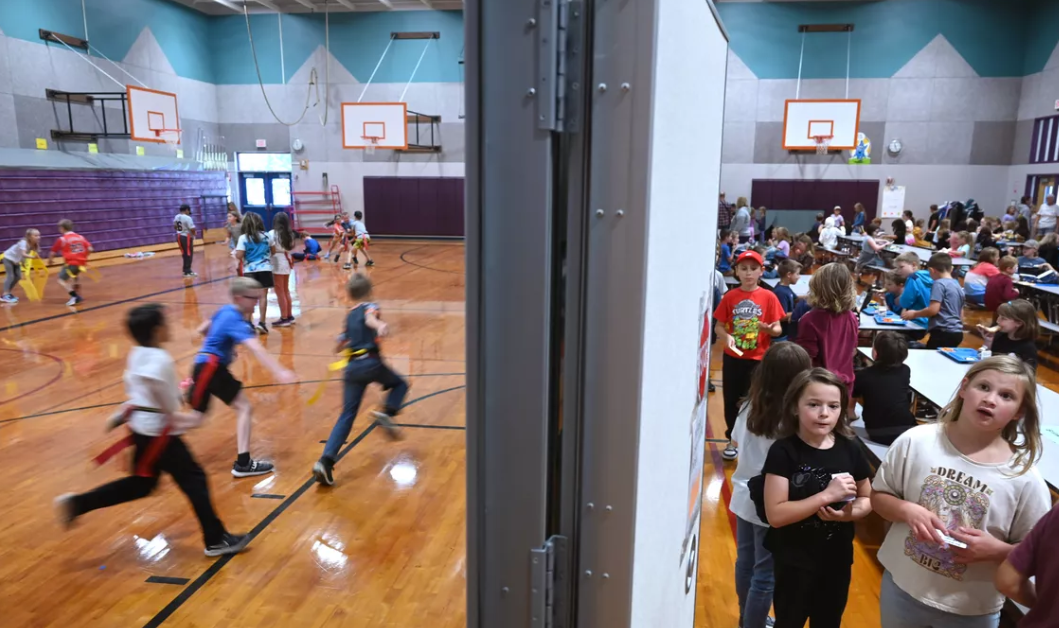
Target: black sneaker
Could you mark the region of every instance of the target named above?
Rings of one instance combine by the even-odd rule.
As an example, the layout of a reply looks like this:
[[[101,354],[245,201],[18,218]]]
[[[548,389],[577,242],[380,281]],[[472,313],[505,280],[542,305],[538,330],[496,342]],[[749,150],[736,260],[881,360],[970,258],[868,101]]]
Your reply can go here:
[[[369,267],[371,267],[375,265],[374,261],[372,260],[368,260],[365,265]]]
[[[333,261],[337,264],[340,260],[340,254],[335,254],[334,257]]]
[[[258,324],[257,330],[263,335],[267,335],[269,333],[269,329],[264,321],[263,321]]]
[[[236,477],[247,477],[267,474],[273,472],[274,466],[271,462],[260,460],[252,460],[246,465],[240,465],[238,461],[233,464],[232,475]]]
[[[248,544],[250,539],[249,535],[234,535],[227,532],[220,542],[215,544],[210,545],[205,548],[205,555],[209,557],[216,557],[226,555],[239,553],[243,551]]]
[[[322,458],[313,465],[313,475],[317,482],[323,485],[330,486],[334,485],[333,470],[333,464],[329,459]]]
[[[370,414],[375,418],[375,422],[386,431],[388,437],[392,440],[399,440],[401,437],[401,430],[393,421],[391,416],[384,412],[378,411],[374,411]]]
[[[72,526],[75,519],[76,515],[73,509],[73,499],[75,495],[72,493],[66,493],[55,498],[54,505],[59,522],[65,529],[69,530]]]

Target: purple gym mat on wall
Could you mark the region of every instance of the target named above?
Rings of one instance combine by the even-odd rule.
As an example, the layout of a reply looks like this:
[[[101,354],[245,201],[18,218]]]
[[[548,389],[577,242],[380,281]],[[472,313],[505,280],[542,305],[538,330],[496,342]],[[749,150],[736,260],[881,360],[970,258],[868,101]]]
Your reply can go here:
[[[464,237],[464,179],[452,177],[365,177],[363,186],[365,214],[368,230],[373,236]]]
[[[765,206],[769,210],[814,210],[823,212],[830,217],[832,208],[837,205],[842,207],[845,220],[850,224],[854,216],[853,205],[858,202],[863,203],[869,222],[877,215],[880,182],[876,180],[799,180],[753,179],[750,202],[755,207]]]
[[[75,231],[86,237],[97,251],[175,242],[175,233],[172,223],[180,205],[186,203],[192,207],[192,217],[198,228],[217,228],[223,226],[225,219],[227,186],[225,172],[89,170],[37,170],[17,169],[0,169],[0,252],[22,237],[28,228],[40,229],[42,235],[41,248],[46,252],[58,234],[57,223],[64,217],[74,221]]]

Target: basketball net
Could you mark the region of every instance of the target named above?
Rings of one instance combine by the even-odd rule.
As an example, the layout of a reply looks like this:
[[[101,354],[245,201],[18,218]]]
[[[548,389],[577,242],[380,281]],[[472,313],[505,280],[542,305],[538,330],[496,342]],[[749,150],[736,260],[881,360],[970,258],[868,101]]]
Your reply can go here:
[[[379,138],[372,136],[361,136],[365,141],[364,151],[366,155],[374,155],[376,150]]]
[[[156,138],[162,140],[165,144],[171,148],[174,148],[179,145],[182,131],[179,129],[156,129],[154,131]]]
[[[814,138],[816,141],[816,153],[819,155],[826,155],[828,151],[832,137],[828,136],[815,136]]]

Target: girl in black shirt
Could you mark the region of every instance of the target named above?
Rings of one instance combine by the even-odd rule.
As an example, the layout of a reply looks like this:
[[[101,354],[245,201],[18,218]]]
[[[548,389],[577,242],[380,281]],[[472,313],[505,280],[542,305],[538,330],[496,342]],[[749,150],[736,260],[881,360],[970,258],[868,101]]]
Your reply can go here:
[[[784,412],[779,429],[787,436],[772,444],[762,471],[764,478],[764,507],[770,527],[764,545],[773,553],[775,582],[773,603],[776,615],[775,628],[802,628],[808,619],[813,628],[839,628],[848,597],[853,557],[854,522],[870,514],[870,466],[855,441],[847,421],[849,391],[840,379],[823,368],[813,368],[798,375],[791,383],[784,397]]]
[[[983,344],[990,349],[994,355],[1013,355],[1020,358],[1035,372],[1037,367],[1037,352],[1036,341],[1039,335],[1039,322],[1036,307],[1026,299],[1018,299],[1002,304],[997,311],[997,325],[991,329],[981,325],[977,326],[983,337]]]

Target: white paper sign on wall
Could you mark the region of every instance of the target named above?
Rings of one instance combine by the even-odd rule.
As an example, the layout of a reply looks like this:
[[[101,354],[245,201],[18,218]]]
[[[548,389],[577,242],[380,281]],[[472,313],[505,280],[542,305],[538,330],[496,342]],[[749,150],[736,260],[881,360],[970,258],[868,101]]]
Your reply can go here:
[[[256,142],[256,147],[260,149],[266,149],[267,147],[267,141],[264,139],[257,139]]]
[[[883,186],[881,214],[881,218],[900,218],[904,209],[906,190],[905,186]]]

